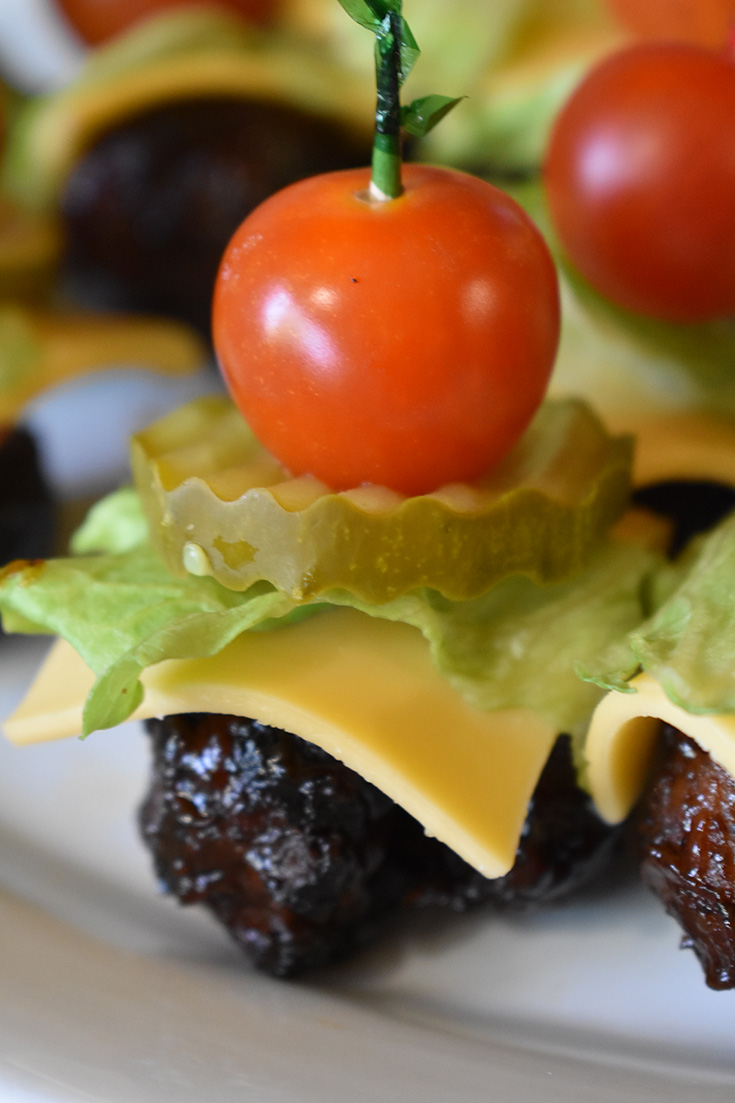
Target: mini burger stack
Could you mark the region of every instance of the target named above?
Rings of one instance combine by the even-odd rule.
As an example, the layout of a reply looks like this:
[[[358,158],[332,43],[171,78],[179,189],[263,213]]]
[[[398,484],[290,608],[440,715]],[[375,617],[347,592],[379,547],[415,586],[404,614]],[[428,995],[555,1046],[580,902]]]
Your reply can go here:
[[[668,809],[691,802],[695,742],[726,772],[719,803],[735,770],[730,634],[732,521],[692,540],[692,529],[714,522],[721,502],[700,522],[658,488],[645,504],[675,515],[684,553],[669,559],[670,526],[631,506],[632,439],[608,433],[590,408],[575,398],[544,398],[560,330],[555,266],[534,224],[516,203],[486,183],[453,171],[400,166],[400,126],[420,135],[453,106],[444,96],[401,106],[396,97],[418,51],[397,3],[342,1],[377,36],[379,102],[372,170],[313,178],[275,195],[245,220],[222,260],[215,293],[214,344],[233,397],[203,398],[138,433],[131,450],[135,486],[99,503],[75,538],[74,558],[8,566],[0,583],[0,607],[7,628],[63,636],[5,731],[18,743],[95,731],[134,716],[147,722],[154,766],[139,820],[161,886],[185,903],[202,903],[223,923],[257,966],[283,977],[335,960],[375,936],[392,913],[416,906],[524,905],[552,900],[602,872],[649,777],[656,779],[645,809],[650,852],[668,857],[679,845]],[[683,734],[670,737],[686,768],[656,758],[661,720]],[[706,980],[731,984],[721,954]],[[698,869],[698,914],[712,886]],[[723,859],[717,886],[732,884]]]

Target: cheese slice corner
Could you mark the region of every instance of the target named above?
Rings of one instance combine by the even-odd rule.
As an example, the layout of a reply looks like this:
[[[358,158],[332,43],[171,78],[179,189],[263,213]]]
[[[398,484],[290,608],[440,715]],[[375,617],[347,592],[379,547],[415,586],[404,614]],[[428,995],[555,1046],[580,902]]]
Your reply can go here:
[[[644,787],[652,762],[661,722],[667,723],[691,738],[731,775],[735,776],[735,714],[693,714],[676,705],[667,695],[659,683],[648,674],[642,673],[629,682],[630,692],[609,691],[601,701],[593,714],[585,745],[590,792],[601,816],[611,823],[620,822],[628,816]]]
[[[316,744],[387,794],[420,822],[428,834],[437,837],[487,877],[502,876],[512,867],[530,799],[558,734],[551,723],[526,708],[488,712],[473,708],[434,668],[426,641],[416,628],[336,608],[299,623],[268,632],[244,633],[217,656],[198,660],[167,660],[144,671],[145,699],[134,719],[191,712],[212,712],[246,716],[293,733]],[[4,725],[7,736],[18,744],[79,734],[83,704],[95,678],[70,645],[57,642],[23,702]]]

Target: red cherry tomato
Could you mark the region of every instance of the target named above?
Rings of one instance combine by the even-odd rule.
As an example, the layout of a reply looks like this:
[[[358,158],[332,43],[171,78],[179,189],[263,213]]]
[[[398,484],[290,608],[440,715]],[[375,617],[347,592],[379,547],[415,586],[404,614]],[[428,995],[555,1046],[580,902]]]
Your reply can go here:
[[[220,366],[234,398],[259,439],[294,474],[311,473],[338,490],[368,482],[384,484],[407,494],[428,492],[447,482],[475,479],[505,454],[520,436],[543,397],[558,341],[559,316],[556,274],[545,243],[525,213],[507,195],[470,175],[426,166],[404,165],[404,192],[399,198],[380,202],[368,199],[369,170],[353,170],[309,178],[267,199],[238,229],[223,258],[214,298],[213,335]]]
[[[608,0],[611,10],[623,25],[644,38],[685,41],[716,49],[724,46],[735,23],[735,0]]]
[[[56,0],[57,5],[62,9],[70,23],[89,44],[96,45],[119,33],[143,18],[168,10],[187,6],[187,0]],[[280,0],[214,0],[221,7],[232,9],[253,22],[266,23],[272,19]],[[190,0],[188,6],[194,6]]]
[[[586,77],[561,112],[552,131],[544,169],[545,185],[552,220],[569,259],[599,292],[629,310],[676,322],[696,322],[735,314],[735,62],[718,54],[686,44],[650,44],[633,47],[608,57]]]

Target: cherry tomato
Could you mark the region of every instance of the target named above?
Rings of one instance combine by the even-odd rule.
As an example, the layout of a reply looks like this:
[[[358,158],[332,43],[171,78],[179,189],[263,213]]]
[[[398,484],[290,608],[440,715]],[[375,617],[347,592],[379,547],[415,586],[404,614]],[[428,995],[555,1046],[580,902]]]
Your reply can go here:
[[[724,46],[735,23],[735,0],[608,0],[611,10],[623,25],[644,38],[685,41],[716,49]]]
[[[396,199],[375,201],[368,197],[369,169],[310,177],[270,197],[240,226],[223,257],[214,297],[213,335],[220,366],[234,398],[259,439],[294,474],[312,473],[337,490],[372,481],[408,494],[426,493],[445,483],[473,479],[492,466],[519,438],[543,397],[558,341],[559,313],[556,275],[547,247],[531,220],[508,196],[478,178],[448,170],[410,164],[404,167],[404,193]]]
[[[187,6],[187,0],[55,0],[77,32],[90,44],[96,45],[119,33],[141,19],[166,10]],[[279,0],[214,0],[222,7],[230,8],[254,22],[265,23],[273,18]]]
[[[631,310],[675,322],[696,322],[735,314],[735,63],[725,56],[690,45],[653,43],[639,45],[609,56],[585,78],[560,113],[551,134],[544,171],[546,192],[552,221],[569,259],[596,289],[616,303]]]

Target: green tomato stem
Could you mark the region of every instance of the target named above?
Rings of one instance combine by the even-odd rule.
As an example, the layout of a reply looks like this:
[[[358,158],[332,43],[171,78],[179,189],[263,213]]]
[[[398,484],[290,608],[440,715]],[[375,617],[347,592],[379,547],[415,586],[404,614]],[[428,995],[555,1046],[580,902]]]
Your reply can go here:
[[[391,11],[385,17],[382,33],[378,35],[376,49],[376,71],[377,97],[370,192],[373,197],[379,199],[397,198],[403,191],[401,172],[402,163],[400,89],[402,80],[401,67],[401,20],[397,12]]]
[[[372,166],[370,191],[373,198],[380,199],[389,199],[399,197],[403,190],[401,171],[402,167],[401,144],[399,136],[381,134],[376,132],[374,139],[372,154]]]

